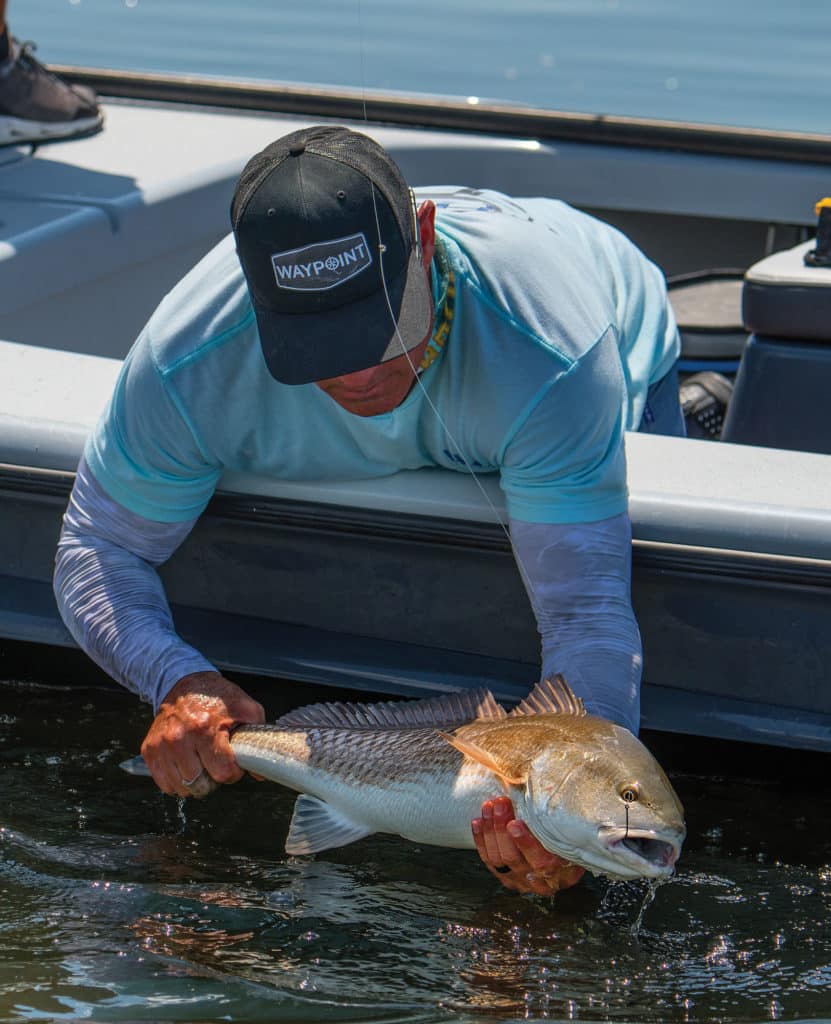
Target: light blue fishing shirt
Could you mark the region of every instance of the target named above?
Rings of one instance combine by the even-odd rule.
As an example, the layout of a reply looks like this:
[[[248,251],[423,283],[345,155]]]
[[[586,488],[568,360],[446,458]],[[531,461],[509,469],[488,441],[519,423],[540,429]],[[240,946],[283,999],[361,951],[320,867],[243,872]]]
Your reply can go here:
[[[419,190],[417,198],[436,201],[438,243],[455,277],[454,317],[448,343],[401,405],[387,414],[365,418],[346,412],[315,385],[284,385],[271,378],[264,361],[246,285],[230,235],[211,251],[162,302],[127,357],[110,404],[87,442],[85,460],[104,492],[131,512],[161,523],[187,522],[202,513],[226,468],[289,480],[364,479],[432,465],[465,472],[499,472],[510,518],[530,523],[593,522],[623,513],[627,507],[623,430],[639,426],[649,386],[669,372],[678,355],[678,337],[660,271],[618,231],[553,199],[512,199],[495,192],[444,187]],[[434,261],[434,297],[439,305],[447,282]]]

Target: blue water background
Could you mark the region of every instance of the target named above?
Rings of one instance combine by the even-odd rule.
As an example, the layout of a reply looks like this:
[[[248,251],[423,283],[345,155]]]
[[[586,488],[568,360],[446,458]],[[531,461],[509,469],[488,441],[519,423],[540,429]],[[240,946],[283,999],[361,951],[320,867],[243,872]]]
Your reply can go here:
[[[301,3],[270,0],[10,0],[9,21],[15,35],[37,41],[41,59],[58,63],[299,83],[321,83],[360,88],[499,99],[546,108],[831,134],[831,0],[474,0],[307,0]]]

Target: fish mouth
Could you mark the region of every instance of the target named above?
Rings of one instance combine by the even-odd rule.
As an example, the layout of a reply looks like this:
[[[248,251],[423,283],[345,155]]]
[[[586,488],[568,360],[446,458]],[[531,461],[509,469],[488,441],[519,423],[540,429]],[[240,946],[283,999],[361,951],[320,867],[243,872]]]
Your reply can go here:
[[[681,842],[673,838],[668,838],[647,830],[634,830],[610,829],[604,830],[607,849],[615,859],[637,871],[640,876],[663,877],[671,875],[681,850]]]

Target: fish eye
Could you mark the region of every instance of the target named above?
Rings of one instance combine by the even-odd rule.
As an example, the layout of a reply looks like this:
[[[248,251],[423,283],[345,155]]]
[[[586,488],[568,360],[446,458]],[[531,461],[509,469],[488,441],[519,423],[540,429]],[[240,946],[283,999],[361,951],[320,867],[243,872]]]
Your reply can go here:
[[[624,802],[629,803],[635,803],[639,798],[639,793],[636,785],[629,785],[620,790],[620,795]]]

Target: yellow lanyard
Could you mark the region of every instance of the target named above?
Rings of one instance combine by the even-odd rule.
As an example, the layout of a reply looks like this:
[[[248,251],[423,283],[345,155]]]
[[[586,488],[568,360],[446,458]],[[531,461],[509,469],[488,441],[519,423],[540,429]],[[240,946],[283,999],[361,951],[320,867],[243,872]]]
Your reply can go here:
[[[439,314],[439,321],[433,332],[432,337],[418,368],[419,373],[429,368],[441,352],[449,336],[454,315],[455,301],[455,278],[452,270],[441,257],[437,247],[436,256],[441,270],[446,273],[447,284]]]

